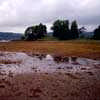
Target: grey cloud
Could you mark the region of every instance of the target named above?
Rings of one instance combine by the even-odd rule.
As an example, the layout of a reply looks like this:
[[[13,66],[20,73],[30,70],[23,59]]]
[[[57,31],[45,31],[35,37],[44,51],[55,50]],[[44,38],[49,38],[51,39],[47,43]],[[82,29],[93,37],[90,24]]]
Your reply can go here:
[[[99,24],[100,24],[100,18],[99,20],[100,15],[99,11],[100,7],[100,0],[65,0],[30,0],[0,0],[0,31],[13,31],[24,32],[24,31],[26,27],[31,25],[40,23],[41,22],[45,24],[47,24],[48,28],[53,22],[53,21],[59,18],[72,20],[76,19],[80,25],[86,25],[95,26]]]

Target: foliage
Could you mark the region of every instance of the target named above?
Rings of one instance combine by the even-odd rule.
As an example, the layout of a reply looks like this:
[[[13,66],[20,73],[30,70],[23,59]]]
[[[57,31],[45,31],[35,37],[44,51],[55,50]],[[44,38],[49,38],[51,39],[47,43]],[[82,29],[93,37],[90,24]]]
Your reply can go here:
[[[79,35],[78,26],[76,21],[73,21],[71,25],[71,39],[75,39],[79,37]]]
[[[44,37],[40,40],[47,41],[58,41],[58,38],[51,36],[46,36]]]
[[[100,40],[100,25],[98,28],[94,30],[94,34],[93,39],[98,40]]]
[[[51,28],[53,31],[53,36],[59,38],[61,40],[65,40],[69,38],[69,21],[67,20],[56,20],[53,24],[52,28]]]
[[[51,28],[53,31],[53,36],[58,38],[58,39],[62,40],[75,39],[79,37],[78,26],[76,22],[77,21],[73,21],[71,27],[71,29],[69,29],[69,20],[56,20],[53,24],[52,28]]]
[[[47,31],[46,26],[41,23],[40,24],[35,26],[29,27],[25,30],[25,35],[24,33],[25,40],[35,40],[40,39],[46,35],[47,33]]]

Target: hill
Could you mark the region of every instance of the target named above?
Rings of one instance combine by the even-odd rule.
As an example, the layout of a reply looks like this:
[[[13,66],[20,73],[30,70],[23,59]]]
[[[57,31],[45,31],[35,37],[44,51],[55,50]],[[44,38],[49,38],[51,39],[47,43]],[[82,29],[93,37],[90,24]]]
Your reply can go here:
[[[92,38],[94,34],[93,32],[84,32],[80,34],[80,39],[81,37],[86,38]]]
[[[0,40],[20,40],[22,36],[22,34],[18,33],[6,32],[0,32]]]

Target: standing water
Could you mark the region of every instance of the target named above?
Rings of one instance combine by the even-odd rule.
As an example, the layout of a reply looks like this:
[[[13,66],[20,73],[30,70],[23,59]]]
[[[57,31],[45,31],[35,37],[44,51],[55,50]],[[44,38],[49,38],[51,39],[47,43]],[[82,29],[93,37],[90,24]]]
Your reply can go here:
[[[39,54],[29,55],[25,53],[19,52],[21,53],[17,52],[0,52],[0,74],[7,75],[10,73],[16,74],[27,73],[33,73],[35,72],[40,73],[44,73],[44,72],[48,73],[59,72],[59,71],[64,72],[70,72],[72,73],[84,71],[91,70],[95,69],[96,66],[100,67],[100,63],[99,61],[85,58],[69,57],[53,56],[49,54],[45,55],[47,54]]]

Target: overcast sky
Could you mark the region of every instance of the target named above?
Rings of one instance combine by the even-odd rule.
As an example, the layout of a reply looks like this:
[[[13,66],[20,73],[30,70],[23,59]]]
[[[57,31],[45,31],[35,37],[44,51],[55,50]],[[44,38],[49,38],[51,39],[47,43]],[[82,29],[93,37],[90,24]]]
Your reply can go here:
[[[85,27],[89,30],[87,31],[91,31],[100,24],[100,0],[0,0],[0,31],[18,32],[23,33],[26,27],[37,24],[41,23],[40,22],[47,25],[48,29],[48,31],[50,31],[50,27],[55,20],[58,19],[69,19],[71,23],[72,20],[77,20],[80,28],[80,26],[85,26],[87,26]]]

